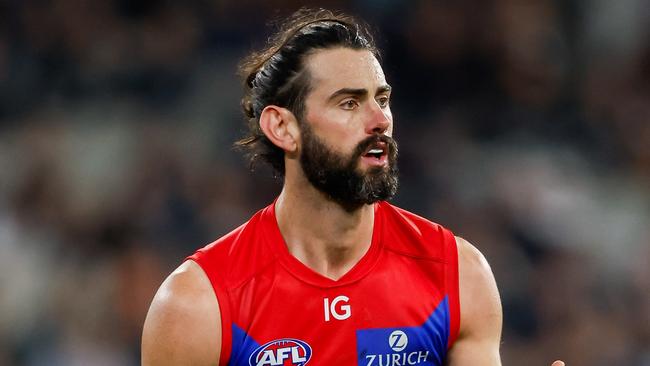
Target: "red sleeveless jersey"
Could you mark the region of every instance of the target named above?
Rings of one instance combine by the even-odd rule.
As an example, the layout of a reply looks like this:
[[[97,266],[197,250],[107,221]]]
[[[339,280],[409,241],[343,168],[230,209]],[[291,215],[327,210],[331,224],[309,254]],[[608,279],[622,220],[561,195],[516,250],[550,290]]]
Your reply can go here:
[[[332,280],[312,271],[289,253],[277,225],[273,204],[260,211],[245,224],[189,257],[201,266],[209,278],[216,294],[221,312],[222,338],[220,365],[270,366],[275,365],[357,365],[370,366],[443,365],[447,351],[457,337],[459,325],[458,274],[456,241],[453,234],[439,225],[384,202],[376,203],[372,243],[367,253],[351,270],[338,280]]]

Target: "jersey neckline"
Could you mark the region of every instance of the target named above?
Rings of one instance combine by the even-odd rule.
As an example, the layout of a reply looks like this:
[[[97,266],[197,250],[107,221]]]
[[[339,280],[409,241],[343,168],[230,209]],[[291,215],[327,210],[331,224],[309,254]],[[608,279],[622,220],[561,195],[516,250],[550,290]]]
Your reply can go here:
[[[382,210],[380,209],[381,203],[374,204],[374,213],[373,232],[370,247],[360,260],[338,280],[334,280],[319,273],[307,266],[296,258],[289,252],[288,247],[280,231],[275,212],[275,208],[276,200],[272,204],[265,208],[262,215],[262,219],[264,223],[263,227],[266,232],[267,243],[276,257],[286,270],[299,280],[318,287],[338,287],[348,285],[361,279],[368,274],[377,262],[380,252],[383,223]]]

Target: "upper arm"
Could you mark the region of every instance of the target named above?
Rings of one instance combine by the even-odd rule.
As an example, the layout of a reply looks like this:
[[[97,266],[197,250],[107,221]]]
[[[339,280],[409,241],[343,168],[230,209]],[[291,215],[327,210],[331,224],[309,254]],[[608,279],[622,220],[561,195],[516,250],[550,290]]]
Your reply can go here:
[[[142,339],[142,365],[149,366],[172,365],[218,365],[221,345],[221,322],[218,303],[209,281],[202,269],[194,261],[186,261],[165,280],[154,297],[145,321]]]
[[[502,323],[502,308],[495,280],[489,265],[483,255],[473,246],[463,239],[457,237],[459,276],[460,317],[460,328],[458,338],[448,353],[447,364],[455,366],[501,366],[499,351]]]

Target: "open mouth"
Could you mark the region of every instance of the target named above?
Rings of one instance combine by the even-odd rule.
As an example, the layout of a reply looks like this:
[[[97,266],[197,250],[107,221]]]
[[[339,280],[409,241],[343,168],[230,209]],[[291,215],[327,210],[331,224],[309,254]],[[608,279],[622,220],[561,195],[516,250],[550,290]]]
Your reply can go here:
[[[386,143],[384,142],[376,142],[370,146],[363,156],[365,157],[372,158],[379,160],[382,160],[383,157],[387,156],[388,152],[388,147]]]
[[[378,159],[384,154],[384,150],[382,149],[372,149],[365,155],[369,157],[374,157]]]

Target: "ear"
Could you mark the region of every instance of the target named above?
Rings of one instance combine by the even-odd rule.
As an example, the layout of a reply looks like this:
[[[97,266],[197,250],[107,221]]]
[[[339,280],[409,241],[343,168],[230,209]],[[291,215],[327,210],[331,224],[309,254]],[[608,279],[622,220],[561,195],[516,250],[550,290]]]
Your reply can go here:
[[[260,127],[268,139],[275,145],[281,148],[286,152],[290,154],[296,152],[298,147],[299,130],[296,119],[292,112],[285,108],[272,105],[268,105],[262,112],[259,119]]]

